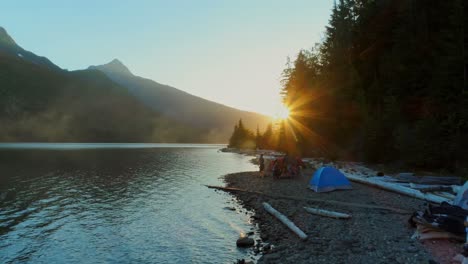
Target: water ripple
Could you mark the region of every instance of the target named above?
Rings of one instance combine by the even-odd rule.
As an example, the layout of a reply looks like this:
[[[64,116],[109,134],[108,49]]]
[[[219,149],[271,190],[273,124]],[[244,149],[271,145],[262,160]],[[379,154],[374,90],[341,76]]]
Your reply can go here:
[[[32,262],[37,263],[158,263],[171,262],[214,263],[231,263],[236,259],[245,257],[246,252],[235,247],[235,240],[239,234],[251,228],[248,221],[248,216],[223,209],[229,199],[228,195],[216,193],[204,187],[203,184],[221,184],[219,176],[227,173],[254,169],[246,157],[227,153],[218,153],[216,148],[162,148],[95,150],[85,149],[74,151],[47,151],[43,150],[27,151],[0,150],[0,164],[6,176],[0,180],[0,263]]]

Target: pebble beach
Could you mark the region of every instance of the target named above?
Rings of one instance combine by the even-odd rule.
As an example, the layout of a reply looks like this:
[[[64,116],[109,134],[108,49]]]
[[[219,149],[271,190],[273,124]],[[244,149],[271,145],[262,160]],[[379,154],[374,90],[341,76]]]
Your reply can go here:
[[[232,192],[244,207],[256,213],[252,217],[254,223],[259,225],[261,241],[257,241],[253,251],[262,255],[257,263],[451,263],[452,257],[456,254],[458,245],[445,241],[430,241],[422,243],[411,238],[415,230],[407,224],[412,212],[425,206],[424,201],[360,184],[352,182],[353,190],[343,190],[326,193],[316,193],[306,187],[314,170],[306,169],[301,177],[290,179],[275,179],[269,176],[264,177],[258,172],[245,172],[225,175],[224,179],[227,187],[245,190]],[[302,240],[279,221],[264,210],[262,202],[267,202],[287,217],[308,235],[308,239]],[[351,214],[351,219],[334,219],[307,213],[303,207],[310,207]],[[380,208],[394,208],[395,210],[380,209]]]

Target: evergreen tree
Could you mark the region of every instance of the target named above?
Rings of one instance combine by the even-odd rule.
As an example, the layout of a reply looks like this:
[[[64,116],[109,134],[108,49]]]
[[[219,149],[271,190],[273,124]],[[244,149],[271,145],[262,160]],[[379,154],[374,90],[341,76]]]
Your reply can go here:
[[[228,147],[232,148],[247,149],[252,149],[256,147],[255,139],[256,140],[254,133],[246,128],[243,123],[242,119],[240,119],[238,123],[234,126],[234,130],[229,141]]]
[[[279,127],[279,139],[296,140],[299,149],[323,148],[348,157],[365,157],[373,161],[404,160],[407,164],[428,167],[454,167],[467,166],[468,145],[466,135],[468,131],[467,90],[468,41],[465,32],[468,25],[468,2],[460,0],[449,1],[429,0],[342,0],[335,2],[323,42],[310,51],[301,50],[293,63],[289,61],[282,75],[282,95],[291,112],[293,138],[288,135],[288,127]],[[275,147],[284,148],[284,141]]]

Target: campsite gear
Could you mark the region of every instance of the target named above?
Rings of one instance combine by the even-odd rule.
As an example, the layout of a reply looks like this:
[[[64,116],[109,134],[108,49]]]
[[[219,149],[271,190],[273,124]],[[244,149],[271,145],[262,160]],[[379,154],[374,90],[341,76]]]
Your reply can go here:
[[[283,156],[285,157],[277,158],[275,162],[273,169],[273,176],[276,178],[293,178],[297,177],[302,174],[301,167],[304,167],[304,163],[298,158],[293,158],[287,155]]]
[[[457,206],[451,205],[448,203],[444,202],[439,206],[433,206],[430,203],[425,211],[416,211],[409,220],[409,222],[412,226],[417,227],[421,234],[419,239],[440,238],[456,238],[461,240],[465,240],[466,232],[465,222],[468,216],[468,210],[465,210]]]
[[[463,186],[461,190],[459,190],[453,204],[458,206],[466,210],[468,210],[468,180]]]
[[[274,159],[269,158],[265,158],[265,168],[264,175],[267,176],[273,175],[273,168],[275,163],[275,159],[273,158]]]
[[[333,167],[325,166],[327,167],[322,167],[317,170],[314,174],[309,183],[309,187],[316,192],[327,192],[339,189],[352,189],[350,182],[348,180],[343,173],[342,173],[337,169]]]
[[[274,178],[279,178],[281,176],[283,169],[283,162],[281,160],[277,159],[272,162],[272,174]]]
[[[277,158],[273,167],[273,176],[278,179],[279,178],[292,178],[292,172],[290,164],[288,164],[288,156],[286,155],[283,157]]]

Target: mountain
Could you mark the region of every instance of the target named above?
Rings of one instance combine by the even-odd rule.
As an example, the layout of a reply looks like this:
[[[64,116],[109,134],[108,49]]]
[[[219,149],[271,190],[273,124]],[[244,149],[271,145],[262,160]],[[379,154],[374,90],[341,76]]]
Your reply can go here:
[[[70,71],[63,70],[48,59],[37,55],[20,47],[4,28],[0,28],[0,125],[0,141],[6,142],[19,141],[54,142],[177,142],[222,143],[227,142],[235,124],[241,118],[247,124],[264,126],[269,118],[256,114],[238,110],[197,97],[171,87],[133,75],[124,64],[116,60],[102,66],[92,67],[86,70]]]
[[[220,142],[225,142],[232,133],[234,124],[241,118],[248,128],[255,129],[258,125],[261,129],[265,129],[271,118],[255,113],[240,110],[207,100],[190,94],[170,86],[161,84],[152,80],[133,75],[129,69],[119,59],[115,59],[107,64],[96,66],[91,66],[87,69],[95,69],[104,73],[111,79],[117,83],[127,88],[129,92],[146,105],[153,109],[154,111],[184,124],[209,130],[209,136]]]
[[[7,32],[3,27],[0,27],[0,51],[4,54],[8,54],[12,56],[16,56],[19,58],[37,65],[47,67],[53,70],[60,70],[60,68],[45,57],[38,56],[31,52],[24,49],[18,45],[16,43],[14,40]]]
[[[0,120],[2,126],[0,133],[0,141],[7,142],[17,141],[56,142],[206,142],[205,131],[182,124],[162,116],[140,102],[123,87],[110,80],[106,75],[97,70],[67,71],[62,70],[46,58],[38,56],[19,47],[2,27],[0,34]]]

